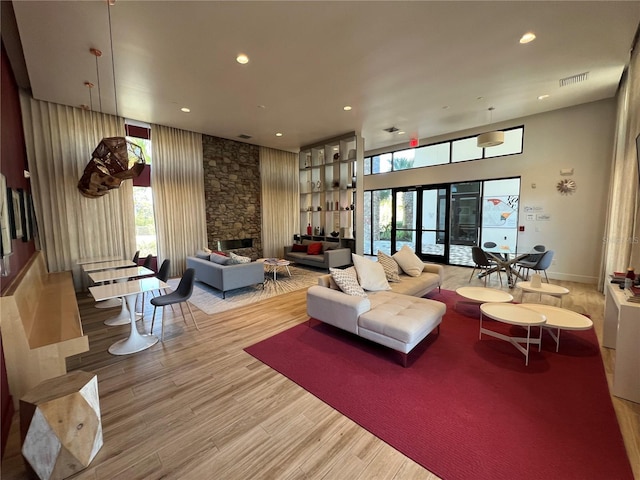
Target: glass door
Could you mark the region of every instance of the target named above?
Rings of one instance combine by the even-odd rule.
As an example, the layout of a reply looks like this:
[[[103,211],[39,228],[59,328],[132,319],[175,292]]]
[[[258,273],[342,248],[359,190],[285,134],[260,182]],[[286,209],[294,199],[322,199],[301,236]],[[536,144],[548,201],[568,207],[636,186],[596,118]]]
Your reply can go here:
[[[418,192],[414,189],[412,190],[394,190],[394,203],[393,207],[394,213],[392,235],[392,249],[394,252],[399,250],[405,245],[407,245],[418,254],[416,247],[418,230],[417,228],[418,208]]]
[[[449,189],[443,185],[439,187],[426,187],[420,189],[421,198],[419,243],[420,247],[417,251],[420,256],[425,260],[440,263],[447,263],[449,252],[448,244],[449,232],[447,227],[448,223],[449,212],[447,207],[448,203]]]

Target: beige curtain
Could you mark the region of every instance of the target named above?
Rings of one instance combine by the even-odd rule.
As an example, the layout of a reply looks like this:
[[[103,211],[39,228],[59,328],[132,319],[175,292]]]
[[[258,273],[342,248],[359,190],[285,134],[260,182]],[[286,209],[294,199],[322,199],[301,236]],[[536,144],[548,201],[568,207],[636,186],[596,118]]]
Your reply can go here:
[[[207,234],[205,210],[203,156],[202,134],[156,125],[152,125],[152,152],[153,164],[151,172],[151,180],[157,236],[158,264],[167,259],[171,261],[170,276],[181,276],[186,267],[186,256],[193,254],[207,245]]]
[[[610,183],[608,216],[603,243],[604,252],[599,287],[602,289],[612,271],[625,271],[628,266],[635,266],[636,272],[640,272],[640,225],[638,204],[640,199],[636,144],[635,140],[640,133],[640,56],[636,45],[629,66],[622,79],[618,94],[616,131]]]
[[[75,287],[79,289],[83,287],[83,277],[76,261],[81,258],[111,256],[132,257],[135,250],[135,234],[132,181],[123,181],[120,187],[99,198],[85,198],[77,188],[77,184],[96,146],[103,137],[124,136],[124,122],[122,118],[36,100],[22,90],[20,96],[27,155],[40,242],[46,255],[49,272],[73,270]]]
[[[283,257],[283,245],[291,245],[294,234],[299,232],[299,176],[297,158],[296,154],[264,147],[260,147],[260,154],[261,198],[263,210],[262,219],[262,241],[264,257]]]

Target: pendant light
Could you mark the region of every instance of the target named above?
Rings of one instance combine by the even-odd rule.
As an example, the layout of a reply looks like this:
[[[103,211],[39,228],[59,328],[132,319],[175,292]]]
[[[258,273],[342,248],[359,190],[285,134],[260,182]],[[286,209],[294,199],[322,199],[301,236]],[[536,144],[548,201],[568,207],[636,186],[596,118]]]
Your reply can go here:
[[[478,135],[477,140],[477,146],[480,148],[484,148],[496,146],[500,145],[504,143],[504,132],[500,130],[493,131],[489,131]],[[489,126],[491,126],[492,120],[492,113],[495,107],[489,107],[488,110],[490,114],[490,119]]]
[[[123,137],[109,137],[102,139],[92,153],[92,157],[85,169],[78,183],[78,188],[83,195],[90,198],[100,197],[108,193],[111,189],[118,188],[123,180],[135,178],[144,170],[146,164],[141,147],[128,141]],[[107,2],[113,80],[114,84],[115,113],[118,117],[118,111],[113,44],[113,38],[111,22],[111,7],[115,2]],[[98,64],[98,57],[102,56],[98,49],[91,49],[91,53],[96,57],[100,111],[102,110]],[[84,82],[91,92],[93,85],[89,82]],[[90,92],[90,102],[92,106],[92,98]]]

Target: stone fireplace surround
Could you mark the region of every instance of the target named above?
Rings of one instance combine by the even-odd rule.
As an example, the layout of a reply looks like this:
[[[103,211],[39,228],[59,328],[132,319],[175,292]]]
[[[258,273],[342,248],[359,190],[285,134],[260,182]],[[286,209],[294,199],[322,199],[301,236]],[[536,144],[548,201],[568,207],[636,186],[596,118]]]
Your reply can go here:
[[[208,248],[215,250],[219,249],[219,244],[233,247],[222,250],[231,250],[240,255],[247,256],[255,260],[262,257],[261,230],[261,191],[259,153],[259,147],[241,142],[211,136],[203,135],[203,157],[205,201]],[[245,242],[233,243],[224,243],[233,240],[245,240]],[[233,248],[236,244],[240,248]]]

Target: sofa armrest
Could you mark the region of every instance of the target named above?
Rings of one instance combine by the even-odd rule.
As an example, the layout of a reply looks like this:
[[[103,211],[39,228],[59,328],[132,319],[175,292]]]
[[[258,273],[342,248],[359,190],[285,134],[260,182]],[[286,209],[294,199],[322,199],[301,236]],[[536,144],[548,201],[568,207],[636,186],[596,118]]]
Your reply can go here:
[[[326,250],[324,253],[324,262],[327,268],[334,268],[348,265],[352,265],[351,250],[348,248],[337,248],[339,249]]]
[[[358,335],[358,317],[363,313],[369,311],[371,307],[369,298],[348,295],[343,292],[320,286],[311,286],[307,291],[307,314],[311,317]]]
[[[430,263],[425,263],[425,265],[423,271],[436,274],[440,277],[439,284],[441,286],[444,280],[444,268],[442,265]]]

